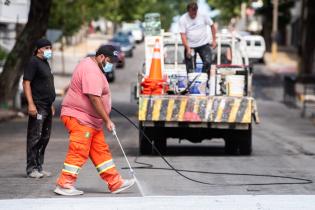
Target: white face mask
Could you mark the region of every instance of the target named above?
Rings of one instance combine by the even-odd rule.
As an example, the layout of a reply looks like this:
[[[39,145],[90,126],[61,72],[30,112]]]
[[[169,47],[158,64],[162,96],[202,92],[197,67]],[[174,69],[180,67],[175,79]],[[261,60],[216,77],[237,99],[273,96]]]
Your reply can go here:
[[[52,55],[52,50],[48,49],[46,50],[44,50],[43,57],[48,60],[51,59]]]
[[[108,73],[112,71],[113,65],[112,63],[106,62],[105,66],[103,66],[103,71],[106,73]]]

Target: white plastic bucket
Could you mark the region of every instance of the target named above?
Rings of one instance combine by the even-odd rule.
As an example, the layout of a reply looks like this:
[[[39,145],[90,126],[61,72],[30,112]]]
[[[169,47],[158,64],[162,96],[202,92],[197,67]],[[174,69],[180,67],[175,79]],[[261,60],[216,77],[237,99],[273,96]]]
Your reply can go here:
[[[199,55],[198,55],[196,59],[196,61],[195,72],[200,73],[202,72],[203,64],[203,63]]]
[[[177,75],[178,81],[178,90],[181,91],[185,90],[187,87],[187,73],[186,69],[178,69]]]
[[[205,73],[189,73],[188,76],[189,83],[191,84],[189,89],[189,93],[192,95],[206,95],[206,88],[208,79],[208,75]]]
[[[242,75],[227,75],[226,78],[227,91],[227,95],[232,96],[242,96],[244,95],[245,77]]]
[[[203,64],[202,62],[197,62],[196,65],[195,72],[197,73],[201,73],[202,72]]]

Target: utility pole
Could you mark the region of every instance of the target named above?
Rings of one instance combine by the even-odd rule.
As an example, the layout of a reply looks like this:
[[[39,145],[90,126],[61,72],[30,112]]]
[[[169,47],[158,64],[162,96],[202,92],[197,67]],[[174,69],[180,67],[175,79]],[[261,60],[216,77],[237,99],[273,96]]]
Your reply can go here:
[[[279,0],[273,0],[273,19],[272,32],[271,37],[272,35],[272,59],[274,62],[277,58],[277,52],[278,48],[277,43],[278,25],[278,12]]]
[[[66,17],[65,12],[65,6],[67,5],[66,3],[62,9],[62,17],[63,15],[62,22],[62,29],[61,44],[60,48],[61,54],[61,58],[62,70],[61,74],[64,76],[66,74],[65,69],[65,64],[64,47],[65,31],[65,22],[66,20],[65,15]]]
[[[20,94],[21,94],[19,90],[19,85],[18,87],[15,95],[14,102],[14,108],[20,110],[22,107],[21,98]],[[19,22],[19,16],[18,14],[16,18],[15,31],[15,41],[16,43],[18,39],[21,32],[21,28]]]

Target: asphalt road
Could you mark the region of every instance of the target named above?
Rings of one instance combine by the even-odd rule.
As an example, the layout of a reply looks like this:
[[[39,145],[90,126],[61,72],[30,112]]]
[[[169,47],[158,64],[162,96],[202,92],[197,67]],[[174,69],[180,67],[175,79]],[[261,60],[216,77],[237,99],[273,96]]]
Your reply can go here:
[[[144,194],[148,196],[231,195],[278,195],[283,194],[302,195],[315,193],[315,184],[297,184],[305,181],[273,177],[214,174],[218,172],[262,174],[294,177],[315,180],[315,132],[314,125],[307,119],[299,118],[299,110],[285,106],[281,102],[281,89],[279,85],[280,77],[269,74],[263,66],[255,66],[255,89],[261,121],[260,125],[253,125],[253,154],[249,156],[228,156],[224,154],[224,143],[221,139],[194,144],[184,141],[179,144],[178,140],[172,138],[168,142],[169,149],[166,158],[175,168],[199,171],[216,172],[211,174],[207,173],[182,172],[188,177],[205,182],[213,183],[215,185],[205,185],[190,181],[169,170],[143,169],[134,169]],[[62,167],[68,144],[67,133],[59,119],[55,117],[51,139],[46,152],[45,169],[53,173],[52,177],[37,180],[26,178],[25,173],[26,128],[27,124],[27,118],[17,119],[0,124],[0,199],[27,198],[54,198],[58,196],[53,193],[55,182]],[[130,83],[137,80],[137,71],[141,68],[143,61],[143,45],[138,45],[135,50],[134,57],[126,60],[126,67],[116,71],[117,80],[109,86],[111,86],[114,107],[127,115],[132,121],[137,122],[137,105],[130,102]],[[123,194],[115,195],[110,194],[106,186],[99,177],[92,163],[88,161],[81,171],[76,187],[86,192],[82,197],[136,197],[141,195],[137,185]],[[116,123],[118,135],[131,162],[132,166],[143,166],[134,162],[138,152],[138,131],[123,118],[113,111],[112,120]],[[107,140],[111,148],[115,162],[124,177],[130,176],[127,170],[120,168],[128,166],[118,145],[112,135],[107,132]],[[168,167],[161,158],[156,156],[139,156],[138,161],[151,164],[155,167]],[[64,85],[70,78],[64,78]],[[273,183],[290,183],[269,185]],[[61,104],[58,98],[56,105]]]

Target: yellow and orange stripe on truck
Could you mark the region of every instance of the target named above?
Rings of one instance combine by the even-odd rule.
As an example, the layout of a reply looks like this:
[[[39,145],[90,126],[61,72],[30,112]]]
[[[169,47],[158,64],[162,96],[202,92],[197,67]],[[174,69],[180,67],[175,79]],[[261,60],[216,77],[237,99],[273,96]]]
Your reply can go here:
[[[227,123],[251,123],[252,119],[252,115],[255,111],[256,103],[252,97],[235,97],[213,96],[140,96],[139,105],[139,121],[147,121],[186,122],[204,122]]]

